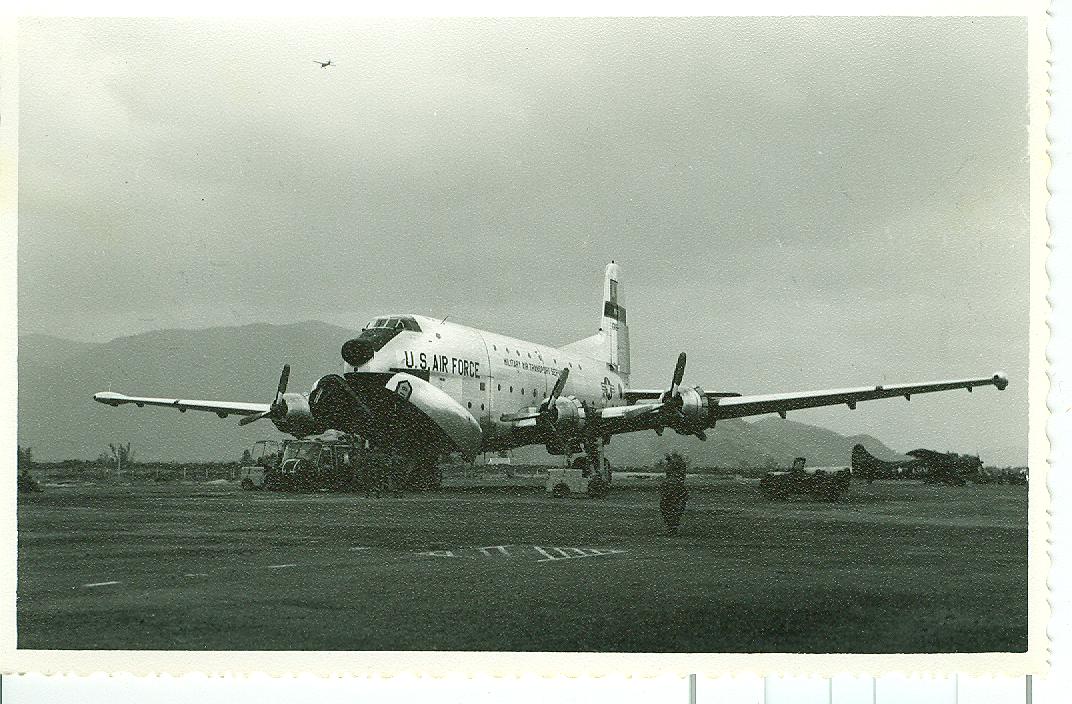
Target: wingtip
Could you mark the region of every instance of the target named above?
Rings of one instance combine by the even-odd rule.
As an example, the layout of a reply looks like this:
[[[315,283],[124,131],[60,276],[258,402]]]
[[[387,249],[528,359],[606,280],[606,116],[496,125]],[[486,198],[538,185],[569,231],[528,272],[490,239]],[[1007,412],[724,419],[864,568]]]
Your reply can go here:
[[[114,392],[98,392],[93,395],[94,400],[100,403],[113,406],[117,406],[127,398],[122,394]]]
[[[999,371],[994,374],[992,378],[995,387],[999,390],[1004,390],[1008,385],[1009,381],[1005,372]]]

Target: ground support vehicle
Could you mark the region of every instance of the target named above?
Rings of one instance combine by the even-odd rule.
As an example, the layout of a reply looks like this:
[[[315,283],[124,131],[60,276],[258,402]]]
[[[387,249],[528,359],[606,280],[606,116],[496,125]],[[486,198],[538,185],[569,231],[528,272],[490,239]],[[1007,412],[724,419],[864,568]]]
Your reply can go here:
[[[760,481],[761,491],[766,498],[773,500],[786,500],[793,495],[808,495],[820,500],[836,501],[848,491],[851,478],[851,470],[847,467],[825,467],[810,469],[805,469],[806,458],[799,457],[795,459],[793,466],[790,470],[777,470],[768,472]]]
[[[610,490],[612,471],[609,461],[604,458],[602,471],[593,471],[588,456],[576,457],[570,468],[553,468],[548,471],[548,476],[545,487],[548,494],[555,498],[562,498],[567,496],[583,494],[593,498],[604,498]]]
[[[404,490],[439,489],[443,477],[435,458],[367,447],[365,442],[358,437],[339,433],[330,433],[322,436],[297,440],[284,440],[280,451],[264,456],[269,458],[256,467],[244,468],[242,478],[243,488],[262,488],[278,491],[362,491],[371,495],[391,494],[400,495]]]
[[[262,440],[254,443],[253,447],[250,452],[248,463],[244,463],[240,470],[239,476],[241,488],[248,490],[264,488],[266,474],[270,468],[274,467],[278,461],[281,445],[280,441],[270,440]]]

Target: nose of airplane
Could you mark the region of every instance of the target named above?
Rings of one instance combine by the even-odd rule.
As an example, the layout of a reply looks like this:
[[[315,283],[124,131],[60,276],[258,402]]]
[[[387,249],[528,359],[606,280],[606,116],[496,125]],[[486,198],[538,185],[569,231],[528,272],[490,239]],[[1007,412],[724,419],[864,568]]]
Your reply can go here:
[[[374,347],[367,341],[356,338],[348,341],[342,346],[341,354],[345,362],[355,368],[359,367],[371,359],[374,354]]]

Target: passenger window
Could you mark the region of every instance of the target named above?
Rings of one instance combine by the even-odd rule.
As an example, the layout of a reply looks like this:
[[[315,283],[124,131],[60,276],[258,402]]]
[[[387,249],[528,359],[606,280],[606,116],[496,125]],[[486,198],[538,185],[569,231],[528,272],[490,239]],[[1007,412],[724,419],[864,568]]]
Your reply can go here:
[[[481,391],[486,391],[485,382],[480,382],[480,383],[479,387]]]

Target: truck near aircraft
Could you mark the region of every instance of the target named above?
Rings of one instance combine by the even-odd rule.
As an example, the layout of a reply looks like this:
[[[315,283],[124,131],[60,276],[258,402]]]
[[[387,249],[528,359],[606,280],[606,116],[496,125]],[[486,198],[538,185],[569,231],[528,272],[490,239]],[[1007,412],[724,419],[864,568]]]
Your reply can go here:
[[[412,467],[390,454],[369,448],[363,439],[353,435],[329,431],[318,436],[279,441],[265,440],[256,442],[251,452],[252,463],[241,470],[241,487],[248,490],[261,489],[276,491],[365,491],[371,493],[400,493],[406,489],[438,489],[443,478],[437,467],[431,472],[414,472]]]
[[[805,469],[806,457],[797,457],[791,469],[770,471],[760,480],[761,491],[766,498],[773,500],[786,500],[793,495],[808,495],[814,498],[829,501],[838,501],[848,490],[851,479],[851,471],[849,467],[821,467]]]
[[[604,498],[610,490],[612,479],[612,469],[608,460],[604,458],[602,471],[593,471],[585,456],[575,458],[571,467],[549,469],[546,484],[546,492],[555,498],[562,498],[572,495],[586,495],[592,498]]]

